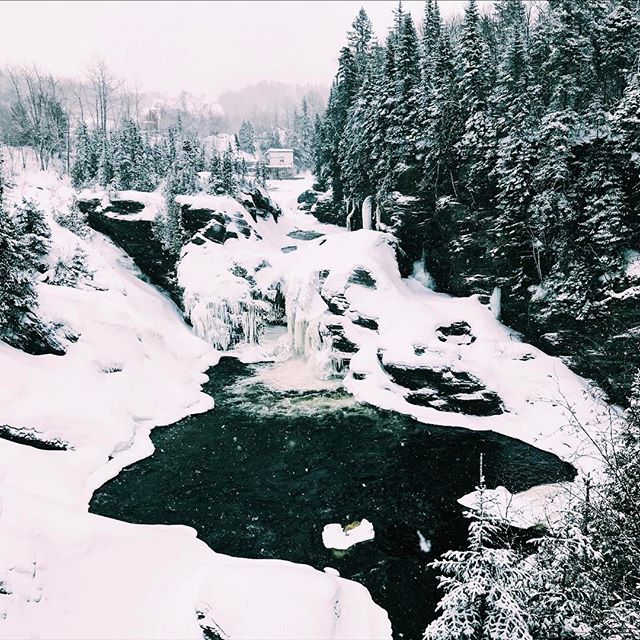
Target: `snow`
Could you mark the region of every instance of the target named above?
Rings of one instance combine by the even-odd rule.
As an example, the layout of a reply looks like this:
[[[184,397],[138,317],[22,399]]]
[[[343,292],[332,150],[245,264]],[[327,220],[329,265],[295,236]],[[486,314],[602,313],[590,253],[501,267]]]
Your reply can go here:
[[[165,207],[164,198],[161,187],[150,193],[130,190],[111,192],[102,188],[97,187],[80,191],[79,198],[88,199],[98,198],[101,202],[98,211],[106,209],[112,204],[116,204],[123,201],[128,201],[139,202],[145,206],[139,213],[132,213],[122,214],[111,211],[104,211],[104,215],[115,219],[124,218],[129,221],[137,221],[144,220],[151,221],[155,219],[159,212],[163,211]]]
[[[336,523],[328,524],[323,528],[322,537],[324,546],[329,549],[345,550],[356,544],[366,541],[374,539],[375,535],[373,524],[365,518],[354,526],[349,525],[346,527]]]
[[[499,520],[503,520],[515,527],[523,529],[531,528],[540,525],[553,528],[569,503],[570,494],[572,489],[572,483],[558,483],[536,486],[514,495],[503,486],[484,490],[485,509],[488,513]],[[472,510],[477,509],[480,492],[477,490],[462,497],[457,501],[463,506]]]
[[[220,356],[186,326],[175,304],[140,279],[136,268],[127,256],[99,233],[81,239],[54,222],[53,213],[70,207],[75,193],[68,183],[52,173],[26,172],[14,175],[14,184],[7,192],[9,203],[25,196],[36,201],[45,212],[52,230],[52,261],[78,244],[85,250],[90,268],[95,272],[93,281],[80,289],[39,283],[40,315],[65,325],[79,336],[77,342],[68,342],[66,356],[32,356],[0,342],[0,424],[29,429],[43,439],[68,442],[67,451],[44,450],[0,439],[0,582],[7,594],[0,597],[0,638],[202,638],[201,625],[219,626],[232,638],[390,638],[389,618],[361,585],[306,567],[277,560],[265,561],[239,559],[217,554],[197,538],[196,530],[181,526],[131,525],[87,513],[87,506],[93,491],[125,466],[153,453],[150,429],[213,408],[213,400],[200,390],[207,370]],[[139,200],[146,197],[147,207],[153,207],[158,195],[133,193],[118,196]]]

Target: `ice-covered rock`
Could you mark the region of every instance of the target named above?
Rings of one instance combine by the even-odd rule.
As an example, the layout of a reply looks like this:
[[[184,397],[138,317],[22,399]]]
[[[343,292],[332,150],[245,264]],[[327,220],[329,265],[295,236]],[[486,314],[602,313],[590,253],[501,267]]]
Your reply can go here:
[[[323,543],[326,548],[340,550],[345,550],[356,544],[366,541],[374,539],[375,535],[373,524],[365,518],[360,521],[352,523],[344,527],[336,523],[328,524],[323,528],[322,537]]]

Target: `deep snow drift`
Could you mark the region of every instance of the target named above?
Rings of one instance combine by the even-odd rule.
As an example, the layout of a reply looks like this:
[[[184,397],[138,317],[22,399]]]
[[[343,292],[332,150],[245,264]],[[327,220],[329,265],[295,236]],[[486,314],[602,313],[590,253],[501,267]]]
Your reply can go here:
[[[14,177],[7,204],[25,196],[40,204],[52,229],[51,262],[81,246],[94,277],[77,288],[39,284],[40,312],[47,319],[63,324],[78,340],[68,342],[65,356],[30,356],[0,342],[0,424],[24,430],[37,439],[64,443],[64,450],[45,450],[0,439],[0,637],[83,638],[202,638],[202,626],[234,638],[379,638],[391,636],[387,617],[360,585],[313,569],[284,562],[235,559],[214,553],[187,527],[129,525],[86,513],[92,491],[124,466],[152,452],[149,429],[213,407],[211,398],[199,390],[206,370],[218,355],[186,326],[174,304],[140,279],[130,259],[99,233],[83,239],[54,223],[53,212],[67,210],[74,196],[69,184],[50,173],[25,172]],[[154,193],[148,196],[150,207],[157,203]]]

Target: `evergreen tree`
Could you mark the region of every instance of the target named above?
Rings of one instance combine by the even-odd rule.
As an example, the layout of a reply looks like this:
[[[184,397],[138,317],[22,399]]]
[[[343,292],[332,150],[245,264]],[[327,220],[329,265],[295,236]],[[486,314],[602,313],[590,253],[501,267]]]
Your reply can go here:
[[[238,141],[238,147],[240,150],[253,155],[256,151],[255,142],[255,135],[253,126],[251,122],[247,120],[243,120],[237,137]]]
[[[6,339],[20,333],[22,323],[26,315],[32,311],[37,305],[37,293],[35,287],[35,273],[33,267],[33,260],[28,251],[28,245],[23,243],[21,233],[14,221],[5,209],[3,200],[4,190],[3,159],[0,153],[0,338]]]
[[[181,190],[184,188],[183,176],[179,167],[174,166],[168,174],[163,190],[165,205],[165,209],[164,214],[159,215],[156,220],[154,226],[154,234],[161,242],[165,250],[169,251],[172,255],[178,256],[186,239],[186,232],[183,225],[182,212],[180,205],[176,201],[176,197],[182,194]]]
[[[621,98],[624,92],[628,78],[637,63],[638,51],[640,44],[640,15],[638,15],[638,6],[636,0],[617,0],[613,5],[603,26],[601,43],[603,64],[602,75],[604,84],[605,100],[608,103]]]
[[[98,164],[97,177],[98,184],[104,187],[106,187],[112,184],[115,176],[111,149],[108,141],[106,135],[101,135],[100,146],[100,152]]]
[[[532,640],[529,617],[526,611],[526,590],[527,576],[520,556],[513,550],[505,546],[504,535],[505,524],[493,514],[481,471],[477,508],[467,515],[472,520],[469,526],[468,551],[448,551],[431,565],[441,573],[439,584],[445,594],[438,606],[441,615],[426,628],[424,640],[459,640],[467,638],[471,640]]]
[[[16,228],[21,237],[21,243],[24,248],[25,255],[34,268],[41,271],[46,270],[47,258],[51,244],[51,231],[45,219],[43,211],[39,209],[34,202],[23,198],[22,202],[16,207],[14,218]]]
[[[55,265],[52,276],[46,281],[50,284],[57,286],[65,286],[77,288],[84,283],[90,282],[93,279],[94,273],[87,264],[87,253],[78,243],[73,249],[70,255],[59,257]]]
[[[220,157],[216,150],[214,149],[211,156],[209,167],[209,171],[208,192],[215,195],[223,192],[222,177],[222,167]]]
[[[237,182],[234,167],[234,161],[233,152],[229,146],[224,153],[222,159],[222,166],[221,170],[222,176],[222,186],[223,192],[233,196],[237,191]]]
[[[357,70],[357,78],[358,84],[362,84],[366,71],[370,52],[373,41],[373,26],[364,8],[361,8],[353,22],[351,30],[347,34],[347,40],[354,57],[355,66]]]
[[[71,169],[71,177],[73,186],[77,188],[81,188],[96,177],[98,169],[98,158],[94,144],[95,139],[90,136],[87,127],[83,121],[78,126],[76,133],[76,153],[74,162]]]

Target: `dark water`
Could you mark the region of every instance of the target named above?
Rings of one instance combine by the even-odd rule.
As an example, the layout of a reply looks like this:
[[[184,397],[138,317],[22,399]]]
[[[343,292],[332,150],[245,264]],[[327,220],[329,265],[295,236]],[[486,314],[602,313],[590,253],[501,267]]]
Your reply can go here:
[[[135,523],[187,524],[197,528],[200,538],[220,553],[253,558],[278,558],[311,565],[319,569],[329,566],[368,587],[375,601],[389,611],[396,638],[419,638],[432,615],[438,595],[427,563],[446,550],[465,546],[466,524],[456,499],[473,490],[477,483],[479,454],[483,452],[488,486],[504,485],[513,492],[538,484],[572,478],[572,468],[554,456],[517,441],[493,434],[423,425],[407,417],[354,403],[348,395],[340,392],[275,392],[253,378],[256,368],[226,357],[209,373],[211,380],[205,388],[216,400],[216,409],[152,432],[156,454],[128,468],[94,495],[90,511]],[[335,521],[344,524],[365,517],[374,523],[376,539],[354,546],[341,558],[322,546],[322,526]],[[429,554],[419,550],[417,530],[433,543]]]

